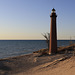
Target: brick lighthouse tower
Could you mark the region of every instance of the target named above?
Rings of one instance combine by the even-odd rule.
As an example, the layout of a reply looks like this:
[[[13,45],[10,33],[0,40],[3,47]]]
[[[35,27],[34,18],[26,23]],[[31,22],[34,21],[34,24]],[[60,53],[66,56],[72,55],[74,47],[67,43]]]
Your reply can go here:
[[[50,32],[50,36],[49,49],[49,54],[55,54],[57,51],[57,36],[56,23],[56,18],[57,16],[55,12],[55,9],[53,7],[52,12],[50,16],[51,18],[51,25]]]

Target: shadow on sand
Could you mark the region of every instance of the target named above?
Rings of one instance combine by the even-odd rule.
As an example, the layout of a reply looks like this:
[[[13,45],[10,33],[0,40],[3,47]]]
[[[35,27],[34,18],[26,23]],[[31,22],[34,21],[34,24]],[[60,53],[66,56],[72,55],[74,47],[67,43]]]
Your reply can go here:
[[[0,61],[0,75],[8,75],[8,72],[11,71],[11,68],[6,65],[5,62],[8,62],[4,60],[2,61]]]

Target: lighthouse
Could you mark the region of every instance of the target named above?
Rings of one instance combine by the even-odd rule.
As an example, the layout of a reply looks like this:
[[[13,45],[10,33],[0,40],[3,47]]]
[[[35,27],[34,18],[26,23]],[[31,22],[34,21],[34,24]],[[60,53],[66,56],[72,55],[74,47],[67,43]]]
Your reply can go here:
[[[50,16],[51,20],[50,27],[50,36],[49,49],[49,54],[55,54],[57,51],[57,35],[56,22],[56,18],[57,16],[54,8],[53,8]]]

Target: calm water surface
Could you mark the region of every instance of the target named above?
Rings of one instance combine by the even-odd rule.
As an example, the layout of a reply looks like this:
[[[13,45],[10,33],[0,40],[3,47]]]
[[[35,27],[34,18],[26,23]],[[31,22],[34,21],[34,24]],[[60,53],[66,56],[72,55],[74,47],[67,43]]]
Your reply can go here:
[[[43,48],[47,48],[47,44],[45,40],[0,40],[0,59],[3,58],[11,57],[16,56],[27,54],[32,53],[34,51],[36,51]],[[70,41],[68,40],[59,40],[57,42],[59,47],[60,46],[66,46],[70,44]],[[75,40],[72,40],[73,43],[75,43]]]

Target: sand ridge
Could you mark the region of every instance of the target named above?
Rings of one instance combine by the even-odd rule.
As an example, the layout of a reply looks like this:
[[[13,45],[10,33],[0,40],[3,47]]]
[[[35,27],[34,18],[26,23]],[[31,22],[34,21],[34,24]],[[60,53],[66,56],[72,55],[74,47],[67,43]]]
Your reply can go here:
[[[55,65],[50,66],[40,69],[41,65],[31,69],[29,72],[29,73],[24,72],[16,74],[17,75],[75,75],[75,65],[74,67],[75,63],[75,57],[71,57],[71,58],[58,63]],[[43,63],[43,65],[44,65],[44,64]]]
[[[45,75],[49,75],[49,74],[53,75],[57,73],[57,75],[61,73],[62,72],[63,72],[68,68],[64,68],[66,67],[61,65],[61,64],[65,65],[64,62],[65,61],[67,61],[65,59],[69,60],[69,58],[71,62],[70,56],[71,58],[72,54],[71,53],[67,54],[62,54],[58,53],[53,55],[41,55],[38,53],[33,53],[31,54],[25,55],[14,57],[7,58],[5,59],[1,59],[0,62],[0,75],[41,75],[41,74]],[[73,65],[69,67],[71,67],[74,65],[70,64]]]

